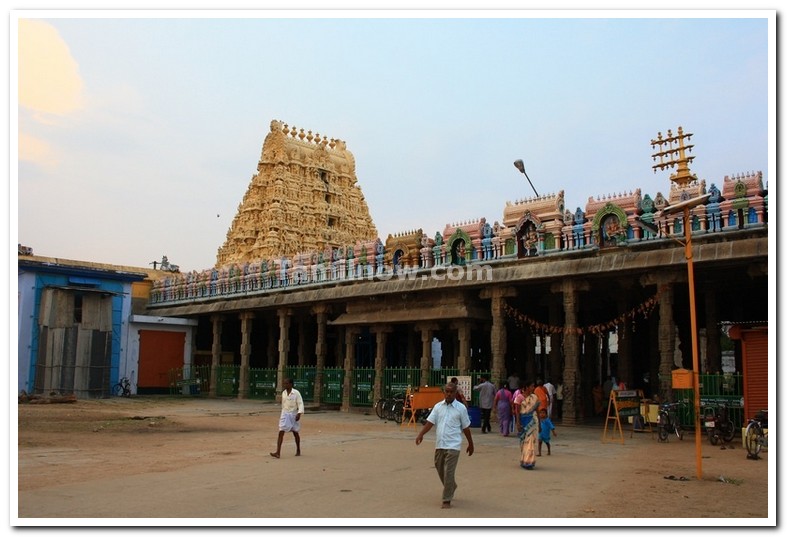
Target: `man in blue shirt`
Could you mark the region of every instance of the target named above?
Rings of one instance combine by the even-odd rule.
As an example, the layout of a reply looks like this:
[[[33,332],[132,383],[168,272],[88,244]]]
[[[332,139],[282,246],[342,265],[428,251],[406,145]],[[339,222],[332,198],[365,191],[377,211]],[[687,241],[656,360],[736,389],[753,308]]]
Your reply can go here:
[[[455,479],[455,472],[461,449],[463,432],[468,440],[467,452],[470,457],[474,451],[472,436],[470,430],[470,421],[467,409],[464,405],[456,400],[457,385],[449,383],[444,386],[445,399],[437,403],[432,409],[422,429],[418,434],[415,441],[416,445],[420,445],[423,440],[424,435],[436,425],[436,439],[434,464],[443,485],[442,508],[450,508],[454,493],[457,486]]]

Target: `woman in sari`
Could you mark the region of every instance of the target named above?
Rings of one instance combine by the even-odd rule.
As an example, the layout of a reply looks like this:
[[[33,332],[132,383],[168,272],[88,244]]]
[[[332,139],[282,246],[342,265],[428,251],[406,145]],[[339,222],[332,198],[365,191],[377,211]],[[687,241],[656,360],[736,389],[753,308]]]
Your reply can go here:
[[[512,410],[512,395],[506,386],[506,382],[500,382],[500,387],[495,396],[493,410],[497,412],[497,417],[500,427],[500,431],[503,436],[509,436],[511,430]]]
[[[534,393],[535,386],[533,382],[528,382],[517,397],[514,402],[517,414],[517,420],[521,447],[520,466],[525,469],[532,470],[535,466],[535,450],[539,428],[539,423],[537,412],[540,403],[538,398]]]

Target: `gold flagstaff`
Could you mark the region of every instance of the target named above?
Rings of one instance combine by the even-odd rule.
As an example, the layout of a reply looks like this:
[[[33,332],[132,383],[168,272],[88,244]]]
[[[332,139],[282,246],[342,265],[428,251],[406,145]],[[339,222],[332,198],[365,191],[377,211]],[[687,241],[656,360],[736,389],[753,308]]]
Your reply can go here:
[[[685,242],[675,239],[685,247],[685,255],[687,262],[691,328],[694,405],[695,446],[697,478],[702,479],[702,456],[700,414],[699,359],[698,353],[696,299],[695,294],[693,257],[691,231],[690,210],[696,206],[705,204],[711,195],[707,194],[664,208],[659,214],[666,215],[682,211]],[[659,160],[653,167],[655,173],[657,168],[663,171],[667,167],[673,168],[677,166],[677,172],[670,175],[670,180],[683,189],[698,178],[691,173],[688,166],[695,157],[686,155],[686,151],[691,152],[693,145],[686,145],[683,140],[690,141],[692,133],[684,134],[683,129],[679,125],[677,135],[673,135],[672,131],[668,129],[666,139],[659,131],[657,139],[651,141],[651,147],[659,146],[658,151],[652,155],[654,161]]]

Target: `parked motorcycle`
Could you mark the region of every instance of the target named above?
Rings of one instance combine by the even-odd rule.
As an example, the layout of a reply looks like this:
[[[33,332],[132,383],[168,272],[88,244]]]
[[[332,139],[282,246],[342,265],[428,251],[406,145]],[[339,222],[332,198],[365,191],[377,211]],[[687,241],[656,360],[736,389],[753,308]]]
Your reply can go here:
[[[726,404],[721,403],[717,407],[705,408],[704,424],[710,443],[715,446],[721,441],[726,444],[731,442],[735,435],[735,427],[731,419],[729,419],[729,412]]]

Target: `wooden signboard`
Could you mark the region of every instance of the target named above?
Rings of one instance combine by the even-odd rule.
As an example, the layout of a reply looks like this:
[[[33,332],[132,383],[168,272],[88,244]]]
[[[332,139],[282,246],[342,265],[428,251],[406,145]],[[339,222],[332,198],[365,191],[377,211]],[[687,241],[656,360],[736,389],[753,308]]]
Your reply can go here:
[[[412,392],[407,394],[405,404],[403,410],[403,416],[402,425],[415,425],[415,415],[417,410],[423,410],[430,409],[439,402],[444,400],[445,396],[441,388],[437,387],[433,387],[423,386]]]
[[[602,442],[613,441],[624,443],[624,438],[622,426],[620,419],[622,417],[627,418],[631,416],[640,416],[640,403],[643,398],[643,392],[640,390],[611,390],[606,421],[602,437]],[[612,428],[620,434],[614,437],[607,438],[607,432],[609,428],[610,422],[613,422]]]
[[[411,404],[413,410],[426,409],[431,408],[439,402],[445,399],[445,396],[441,388],[435,387],[421,387],[420,389],[412,394]]]

